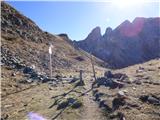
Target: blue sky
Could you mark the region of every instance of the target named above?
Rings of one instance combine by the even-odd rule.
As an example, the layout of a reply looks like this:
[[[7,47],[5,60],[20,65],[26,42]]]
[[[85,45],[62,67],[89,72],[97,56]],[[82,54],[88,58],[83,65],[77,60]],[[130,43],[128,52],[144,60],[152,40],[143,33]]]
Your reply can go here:
[[[130,21],[134,20],[135,17],[156,17],[160,16],[159,11],[159,2],[138,2],[139,0],[137,2],[137,3],[132,4],[128,2],[117,2],[113,2],[110,0],[107,1],[109,2],[93,2],[89,1],[85,2],[75,1],[68,1],[64,0],[62,1],[29,1],[31,2],[23,1],[8,1],[8,3],[19,11],[26,16],[33,20],[42,30],[47,31],[53,34],[66,33],[67,33],[72,40],[80,40],[85,39],[92,29],[96,27],[96,26],[100,26],[102,34],[104,34],[106,28],[109,27],[115,28],[125,20],[130,20]],[[119,1],[121,0],[116,0]]]

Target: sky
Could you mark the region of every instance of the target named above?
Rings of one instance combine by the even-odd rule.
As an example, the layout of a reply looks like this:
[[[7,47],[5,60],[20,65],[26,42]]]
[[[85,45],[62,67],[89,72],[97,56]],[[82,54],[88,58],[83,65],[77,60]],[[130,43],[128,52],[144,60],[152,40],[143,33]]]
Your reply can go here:
[[[49,32],[53,34],[67,33],[69,37],[73,40],[84,40],[94,27],[99,26],[100,26],[101,30],[101,32],[103,35],[107,27],[112,27],[110,28],[114,29],[125,20],[128,20],[132,22],[136,17],[159,17],[160,15],[159,11],[160,7],[160,0],[105,0],[98,1],[92,0],[94,1],[88,0],[80,0],[82,1],[74,0],[69,0],[71,1],[64,0],[54,1],[56,0],[49,1],[37,0],[33,1],[33,0],[24,1],[18,0],[16,1],[12,0],[6,2],[8,3],[19,11],[24,15],[28,17],[32,20],[43,30]]]

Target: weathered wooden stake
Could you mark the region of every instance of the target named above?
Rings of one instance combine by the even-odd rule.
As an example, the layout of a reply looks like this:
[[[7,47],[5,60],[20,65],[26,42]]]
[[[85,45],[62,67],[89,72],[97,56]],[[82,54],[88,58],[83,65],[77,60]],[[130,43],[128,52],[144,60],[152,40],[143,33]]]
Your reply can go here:
[[[80,70],[80,82],[82,82],[82,70]]]
[[[80,75],[79,78],[80,76],[80,81],[79,86],[83,86],[84,84],[83,78],[82,75],[83,71],[81,69],[80,71]]]
[[[94,66],[94,63],[92,58],[92,54],[90,52],[90,57],[92,68],[93,72],[93,76],[96,82],[96,74]]]

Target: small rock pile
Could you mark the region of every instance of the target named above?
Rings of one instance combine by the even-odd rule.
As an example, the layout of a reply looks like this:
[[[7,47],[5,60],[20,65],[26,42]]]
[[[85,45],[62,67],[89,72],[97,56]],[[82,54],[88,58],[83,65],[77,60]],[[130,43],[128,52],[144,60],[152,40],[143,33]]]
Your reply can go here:
[[[104,77],[97,78],[97,80],[93,83],[93,87],[95,85],[97,85],[98,88],[99,86],[103,85],[112,89],[117,88],[121,88],[125,86],[124,80],[125,82],[125,80],[129,80],[128,79],[127,75],[119,73],[114,74],[113,75],[111,71],[107,71],[106,73],[105,71]]]

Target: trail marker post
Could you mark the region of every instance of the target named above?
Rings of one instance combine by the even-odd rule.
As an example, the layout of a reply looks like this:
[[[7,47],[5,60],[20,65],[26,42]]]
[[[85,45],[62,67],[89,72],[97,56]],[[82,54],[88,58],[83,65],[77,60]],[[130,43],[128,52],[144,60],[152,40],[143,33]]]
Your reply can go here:
[[[82,70],[78,71],[80,72],[79,78],[80,78],[79,86],[82,86],[86,84],[84,82],[82,76],[83,71]]]
[[[50,62],[49,60],[50,72],[50,79],[52,79],[52,47],[54,46],[50,45],[49,48],[49,56]]]
[[[93,76],[96,82],[96,74],[94,64],[91,52],[90,54],[90,58],[92,67],[93,72]]]

